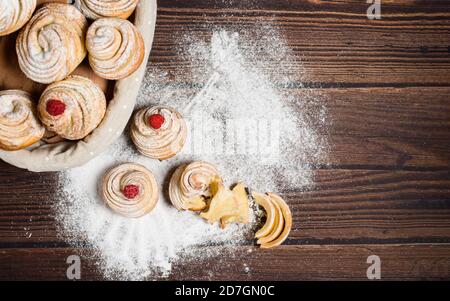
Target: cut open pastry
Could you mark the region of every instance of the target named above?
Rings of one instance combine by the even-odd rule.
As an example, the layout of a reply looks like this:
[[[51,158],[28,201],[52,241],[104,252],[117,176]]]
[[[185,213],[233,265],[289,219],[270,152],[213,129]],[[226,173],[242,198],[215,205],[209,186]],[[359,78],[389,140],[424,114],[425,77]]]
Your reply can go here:
[[[221,227],[225,228],[227,224],[234,223],[248,223],[249,217],[249,204],[248,197],[245,186],[239,182],[232,190],[225,186],[215,166],[209,163],[199,161],[186,165],[182,165],[176,170],[171,179],[169,187],[169,194],[172,204],[179,210],[202,211],[199,215],[210,223],[220,222]]]
[[[214,193],[210,203],[208,211],[200,214],[200,216],[208,221],[208,222],[213,223],[220,221],[223,218],[227,216],[235,216],[239,214],[239,208],[237,200],[234,195],[232,191],[225,187],[222,182],[211,182],[211,189]]]
[[[233,188],[232,193],[233,191],[234,198],[237,203],[237,212],[233,215],[226,215],[221,218],[221,228],[225,228],[227,224],[234,223],[238,223],[247,224],[249,220],[249,204],[248,195],[245,187],[241,182]]]
[[[182,165],[176,170],[171,179],[169,186],[169,196],[172,203],[177,210],[184,210],[199,211],[205,209],[207,205],[207,200],[211,195],[210,186],[212,182],[222,182],[219,172],[215,166],[206,162],[199,161],[186,165]]]
[[[266,221],[262,228],[261,228],[256,232],[255,237],[258,238],[265,237],[269,235],[273,230],[275,223],[275,215],[276,211],[273,203],[266,194],[264,194],[256,192],[252,192],[252,196],[254,199],[256,204],[260,206],[265,210],[266,214]]]
[[[227,224],[234,223],[241,223],[245,224],[248,223],[249,213],[249,206],[248,197],[243,184],[239,184],[232,190],[224,186],[223,182],[216,182],[212,181],[211,186],[212,198],[207,211],[200,214],[200,217],[204,218],[210,223],[215,223],[220,221],[221,228],[225,228]]]
[[[287,238],[292,227],[292,214],[286,202],[279,196],[273,193],[262,194],[253,191],[252,195],[256,203],[262,207],[266,212],[266,221],[263,227],[255,233],[255,237],[258,239],[257,242],[262,248],[271,248],[282,244]]]

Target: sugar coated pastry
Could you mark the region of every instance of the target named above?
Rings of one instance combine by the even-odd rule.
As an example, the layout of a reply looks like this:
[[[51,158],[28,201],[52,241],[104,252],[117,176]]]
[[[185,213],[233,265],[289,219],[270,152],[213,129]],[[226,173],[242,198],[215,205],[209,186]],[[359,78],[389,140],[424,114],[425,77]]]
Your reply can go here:
[[[145,48],[142,36],[131,22],[116,18],[108,18],[95,21],[89,28],[87,33],[86,44],[89,55],[89,63],[96,74],[103,78],[113,80],[122,79],[129,76],[139,68],[143,61],[145,52]]]
[[[102,196],[107,205],[116,212],[126,217],[133,218],[138,218],[150,212],[156,206],[159,196],[158,188],[156,180],[154,176],[148,169],[143,166],[138,164],[126,163],[111,169],[104,177],[102,185]]]
[[[133,13],[136,8],[138,4],[139,0],[75,0],[75,4],[83,13],[87,17],[91,19],[95,19],[111,17],[126,19]]]
[[[24,26],[26,22],[30,19],[36,7],[36,0],[0,0],[0,36],[4,36],[14,32],[18,30]]]
[[[155,159],[164,160],[172,157],[182,150],[185,143],[187,135],[187,128],[186,123],[179,113],[173,109],[165,106],[153,106],[155,107],[144,108],[140,110],[134,115],[131,127],[131,137],[139,152],[148,157]]]
[[[207,205],[206,198],[211,196],[210,185],[212,181],[223,182],[216,167],[210,163],[201,161],[197,161],[186,165],[182,165],[174,172],[169,185],[169,196],[172,203],[177,210],[189,210],[196,211],[203,210]]]
[[[83,138],[90,134],[100,123],[105,115],[106,107],[106,101],[104,93],[94,82],[87,78],[79,76],[70,76],[66,79],[48,86],[41,96],[38,106],[38,112],[41,120],[47,129],[68,140],[78,140]]]
[[[43,136],[45,132],[45,129],[38,118],[35,106],[29,94],[25,92],[17,90],[7,90],[3,91],[0,91],[0,149],[11,151],[23,149],[39,141]]]
[[[16,43],[16,50],[20,67],[27,77],[37,82],[47,84],[55,82],[63,79],[73,72],[77,66],[81,63],[86,55],[86,51],[84,43],[84,39],[88,26],[86,18],[73,5],[54,3],[49,3],[40,8],[19,34]]]

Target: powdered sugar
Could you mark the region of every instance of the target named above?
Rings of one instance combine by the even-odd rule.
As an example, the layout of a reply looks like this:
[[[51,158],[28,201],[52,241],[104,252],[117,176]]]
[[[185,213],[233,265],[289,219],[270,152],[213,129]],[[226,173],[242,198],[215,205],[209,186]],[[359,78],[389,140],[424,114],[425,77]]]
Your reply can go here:
[[[154,104],[164,104],[179,110],[187,120],[189,129],[188,142],[183,152],[174,158],[161,162],[142,157],[130,143],[129,134],[125,133],[109,150],[86,165],[61,174],[61,185],[63,193],[57,209],[61,235],[74,245],[86,245],[92,248],[99,259],[99,267],[107,278],[139,279],[169,273],[174,262],[214,256],[218,248],[207,248],[212,245],[221,245],[221,257],[239,255],[232,252],[234,246],[251,242],[256,219],[253,214],[249,225],[233,225],[222,231],[216,224],[211,226],[193,213],[176,211],[166,198],[167,182],[175,168],[183,163],[199,159],[216,164],[225,180],[230,184],[240,181],[261,192],[291,189],[300,190],[308,188],[313,184],[313,176],[309,166],[324,160],[326,153],[326,143],[315,130],[326,122],[325,110],[317,98],[307,100],[288,89],[292,70],[287,66],[293,62],[299,63],[276,31],[271,28],[260,27],[256,32],[234,32],[212,29],[211,39],[202,39],[192,35],[182,38],[178,50],[180,56],[189,62],[190,68],[180,68],[180,78],[189,78],[192,83],[170,82],[168,74],[149,66],[138,101],[138,107]],[[139,163],[147,167],[154,173],[162,192],[158,205],[150,214],[139,219],[126,219],[112,212],[99,197],[98,186],[105,171],[112,166],[129,161]],[[269,64],[276,64],[280,69],[270,68]],[[201,245],[202,253],[196,252]]]

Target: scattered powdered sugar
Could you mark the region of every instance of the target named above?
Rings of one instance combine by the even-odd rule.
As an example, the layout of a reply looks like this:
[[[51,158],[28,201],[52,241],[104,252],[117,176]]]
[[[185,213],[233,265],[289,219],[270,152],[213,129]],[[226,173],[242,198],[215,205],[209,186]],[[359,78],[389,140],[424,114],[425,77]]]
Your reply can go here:
[[[310,188],[313,183],[312,165],[324,161],[326,154],[326,140],[316,131],[326,124],[326,112],[320,99],[298,94],[298,89],[289,89],[292,79],[292,64],[300,64],[300,60],[294,56],[277,31],[267,26],[261,26],[255,31],[228,31],[212,28],[211,37],[205,38],[192,34],[184,36],[178,47],[179,56],[188,64],[171,74],[159,70],[150,64],[138,100],[138,107],[159,104],[169,105],[181,112],[188,122],[189,136],[186,146],[182,153],[169,160],[161,162],[140,156],[131,144],[128,133],[121,136],[109,150],[85,165],[60,174],[60,181],[62,193],[57,208],[57,217],[60,223],[61,235],[75,246],[86,246],[94,250],[100,269],[108,279],[138,279],[169,274],[174,263],[208,257],[216,257],[218,248],[213,246],[220,245],[220,258],[240,255],[233,252],[235,246],[250,244],[258,218],[253,213],[249,225],[232,225],[223,230],[216,225],[210,225],[192,212],[179,212],[172,207],[167,197],[168,180],[176,167],[183,163],[202,160],[216,164],[228,184],[243,182],[251,188],[262,192],[295,190],[299,191]],[[137,219],[126,219],[110,211],[99,196],[99,185],[106,170],[118,164],[132,161],[142,164],[151,170],[160,184],[160,200],[156,208],[147,216]]]
[[[116,279],[139,279],[149,276],[161,276],[171,270],[171,264],[182,258],[192,258],[196,256],[194,247],[200,247],[211,244],[221,244],[236,245],[245,242],[245,233],[253,228],[254,215],[249,225],[232,225],[222,231],[217,225],[211,226],[193,213],[189,212],[179,212],[170,205],[163,192],[157,206],[150,214],[138,219],[129,219],[118,215],[108,208],[99,197],[99,182],[106,170],[118,164],[130,161],[140,163],[152,170],[159,183],[163,183],[174,163],[156,161],[144,158],[133,152],[126,139],[122,136],[109,152],[101,155],[83,167],[73,169],[61,175],[61,184],[64,191],[57,209],[57,216],[64,231],[63,236],[76,246],[82,246],[86,244],[94,250],[100,258],[98,265],[107,278]],[[203,257],[212,256],[207,250],[202,250]],[[160,186],[162,192],[167,190],[166,184]]]

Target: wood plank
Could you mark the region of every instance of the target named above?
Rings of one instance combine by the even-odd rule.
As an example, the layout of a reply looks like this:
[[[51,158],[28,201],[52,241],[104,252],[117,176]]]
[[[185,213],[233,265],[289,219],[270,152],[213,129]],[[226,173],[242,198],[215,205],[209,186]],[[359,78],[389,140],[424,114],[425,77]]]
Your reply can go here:
[[[290,102],[293,110],[301,113],[322,138],[328,141],[329,145],[328,151],[329,155],[315,162],[317,166],[330,166],[336,169],[342,168],[349,169],[371,169],[448,170],[450,166],[450,112],[450,87],[435,87],[381,88],[296,88],[281,89],[296,101]],[[193,98],[203,86],[198,87],[173,88],[175,95],[183,94]],[[164,86],[163,82],[158,81],[153,84]]]
[[[334,8],[335,10],[340,7],[353,12],[359,12],[361,8],[365,8],[369,7],[366,3],[359,0],[279,0],[275,1],[271,0],[245,1],[228,1],[206,0],[198,0],[194,1],[184,0],[158,0],[158,6],[165,8],[188,8],[193,9],[197,8],[222,9],[245,9],[246,11],[262,9],[267,10],[281,10],[294,11],[311,7]],[[381,0],[385,10],[400,9],[407,11],[424,11],[424,7],[428,12],[429,10],[441,12],[450,6],[447,0]]]
[[[389,168],[402,169],[439,168],[448,170],[450,166],[450,114],[449,89],[424,87],[403,89],[393,88],[330,89],[316,89],[311,92],[307,90],[306,95],[313,99],[315,94],[325,96],[329,119],[328,131],[330,143],[330,157],[326,159],[334,166],[359,167],[365,167],[369,169]],[[299,94],[299,100],[305,99]]]
[[[443,243],[450,242],[450,171],[404,171],[382,170],[346,170],[322,169],[315,171],[315,187],[310,191],[285,191],[284,194],[293,212],[294,224],[287,244],[377,243],[408,243],[431,242]],[[57,179],[53,174],[11,173],[0,173],[0,181],[4,190],[14,193],[0,193],[0,247],[65,246],[65,242],[58,237],[53,209]],[[46,178],[48,185],[39,183]]]
[[[382,20],[368,20],[366,16],[367,4],[362,1],[263,1],[259,5],[252,1],[253,8],[241,8],[242,4],[235,2],[228,6],[225,2],[209,1],[160,1],[155,39],[151,60],[153,67],[172,73],[174,82],[192,82],[187,71],[192,64],[176,54],[179,38],[188,35],[209,39],[213,28],[244,31],[265,24],[269,24],[280,31],[298,59],[289,66],[293,71],[294,81],[306,83],[317,83],[324,86],[377,86],[393,85],[398,86],[449,85],[450,81],[450,11],[448,2],[421,1],[417,6],[417,2],[406,1],[382,3]],[[268,71],[275,72],[279,67],[279,63],[268,60]]]
[[[252,247],[240,247],[235,249],[233,255],[181,263],[175,263],[171,275],[162,279],[175,280],[305,280],[367,280],[366,271],[370,264],[365,263],[369,255],[378,255],[381,260],[381,277],[385,280],[429,280],[450,279],[450,245],[425,245],[371,245],[319,246],[315,245],[305,246],[285,246],[270,250],[263,250]],[[66,280],[67,256],[74,255],[87,254],[89,250],[69,249],[0,249],[0,280]],[[95,260],[81,256],[81,274],[82,280],[93,280],[102,279],[102,275],[98,271]]]
[[[397,171],[341,170],[318,170],[315,177],[316,185],[313,190],[300,193],[287,193],[287,199],[293,211],[294,225],[290,238],[294,242],[302,243],[333,242],[349,243],[366,242],[421,242],[425,241],[450,242],[450,171],[429,172]]]

